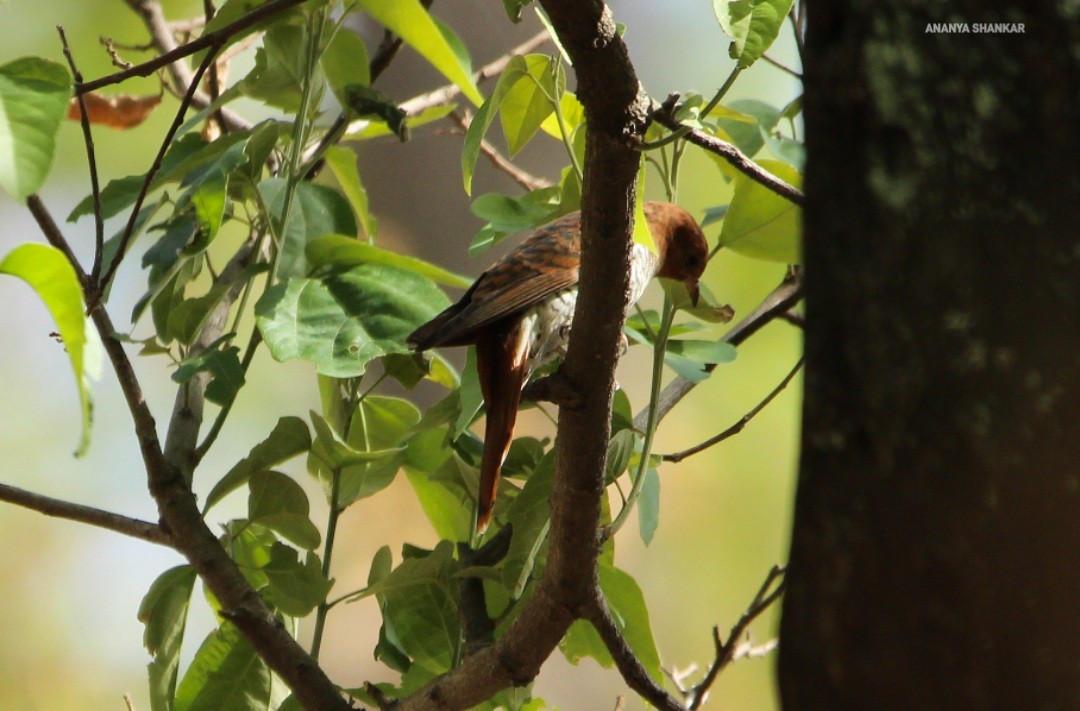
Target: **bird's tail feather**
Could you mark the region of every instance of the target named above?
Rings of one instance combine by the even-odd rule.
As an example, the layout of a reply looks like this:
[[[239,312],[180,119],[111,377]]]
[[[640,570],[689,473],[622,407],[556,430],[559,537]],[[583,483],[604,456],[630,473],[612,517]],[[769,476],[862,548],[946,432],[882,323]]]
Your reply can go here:
[[[482,533],[490,523],[502,467],[511,443],[523,384],[527,376],[528,332],[527,324],[515,318],[504,328],[494,327],[486,330],[477,340],[477,371],[486,406],[485,442],[480,471],[480,481],[477,508],[477,532]]]

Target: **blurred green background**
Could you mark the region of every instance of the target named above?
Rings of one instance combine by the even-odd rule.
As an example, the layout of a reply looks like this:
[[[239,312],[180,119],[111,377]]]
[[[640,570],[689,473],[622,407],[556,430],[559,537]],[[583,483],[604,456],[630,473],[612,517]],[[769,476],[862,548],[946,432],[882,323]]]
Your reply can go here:
[[[0,503],[0,710],[124,709],[123,694],[130,694],[136,709],[148,710],[142,628],[135,615],[142,596],[158,573],[182,562],[175,552]],[[677,465],[663,465],[661,525],[650,546],[644,547],[633,524],[617,540],[617,562],[635,576],[644,590],[666,668],[707,667],[713,655],[712,625],[727,633],[771,566],[785,558],[795,479],[801,383],[797,380],[739,436]],[[29,289],[15,279],[1,279],[0,289],[0,482],[155,521],[129,416],[108,366],[95,385],[94,445],[84,460],[71,457],[78,438],[78,405],[66,355],[52,337],[48,314]],[[380,224],[380,244],[423,256],[468,275],[480,272],[497,254],[468,258],[464,250],[482,223],[471,214],[460,180],[460,136],[437,125],[418,130],[408,144],[369,142],[358,146],[361,173]],[[641,79],[653,98],[691,89],[710,96],[731,70],[727,46],[707,0],[673,3],[625,0],[612,3]],[[774,387],[798,358],[802,337],[788,324],[774,323],[743,346],[735,363],[722,366],[661,424],[655,450],[662,453],[689,447],[736,422]],[[133,45],[146,43],[146,32],[122,0],[7,0],[0,4],[0,64],[29,53],[63,61],[55,24],[65,25],[80,69],[88,79],[113,71],[98,36]],[[313,373],[306,364],[276,364],[262,351],[221,438],[201,468],[195,486],[201,494],[271,428],[281,414],[303,415],[318,404]],[[390,489],[351,508],[343,518],[334,560],[335,593],[362,587],[374,550],[388,542],[397,557],[402,542],[431,547],[436,540],[403,476]],[[395,677],[370,656],[379,625],[374,600],[335,609],[322,654],[331,677],[345,687]],[[434,11],[462,35],[478,68],[540,29],[530,9],[523,25],[511,25],[497,0],[434,4]],[[618,675],[589,661],[573,668],[557,654],[544,666],[535,692],[563,710],[610,709],[627,690]],[[155,117],[134,131],[95,130],[103,180],[146,171],[177,103],[168,96]],[[710,288],[741,317],[781,280],[784,268],[722,252],[705,275]],[[69,121],[62,129],[54,172],[41,196],[60,221],[90,189],[79,125]],[[771,658],[740,661],[722,675],[706,708],[775,709]],[[695,214],[728,201],[730,192],[712,161],[689,149],[678,199]],[[800,90],[792,79],[761,61],[741,76],[728,98],[753,97],[781,107]],[[378,85],[399,102],[443,83],[415,54],[404,50]],[[135,362],[149,402],[163,430],[175,394],[166,359],[142,359]],[[117,325],[126,328],[131,307],[146,286],[138,258],[145,241],[120,270],[109,306]],[[0,194],[0,255],[22,241],[42,241],[26,209]],[[620,365],[619,378],[637,410],[645,406],[650,355],[634,347]],[[541,137],[520,154],[520,163],[535,174],[555,178],[565,159],[560,144]],[[481,160],[473,195],[494,191],[517,195],[520,189]],[[188,631],[185,662],[214,622],[205,605],[195,603]],[[62,226],[81,257],[91,255],[93,226],[88,220]],[[553,435],[554,427],[534,409],[524,413],[517,434]],[[321,495],[296,461],[286,469],[307,483],[316,522],[326,519]],[[791,66],[799,66],[787,26],[770,54]],[[169,18],[195,16],[202,3],[163,0]],[[243,512],[243,494],[215,510],[215,525]],[[157,94],[159,82],[153,76],[123,85],[126,93]],[[761,643],[776,634],[775,612],[754,626],[754,639]],[[268,113],[260,106],[241,104],[239,110],[253,117]],[[232,68],[233,79],[242,76],[251,60],[242,58]],[[365,28],[372,47],[382,34],[377,28]],[[656,305],[659,290],[653,287],[645,305]],[[643,708],[629,693],[626,708]],[[148,55],[124,51],[131,62]],[[705,230],[714,240],[720,226]]]

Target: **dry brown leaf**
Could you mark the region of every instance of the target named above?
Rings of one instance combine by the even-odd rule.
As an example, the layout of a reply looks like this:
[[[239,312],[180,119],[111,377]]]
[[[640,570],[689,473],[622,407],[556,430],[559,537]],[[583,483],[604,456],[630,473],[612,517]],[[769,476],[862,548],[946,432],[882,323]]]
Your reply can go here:
[[[82,97],[85,102],[88,118],[91,123],[104,125],[123,130],[137,126],[147,119],[162,100],[162,94],[150,96],[133,96],[124,94],[102,95],[95,92],[89,92]],[[82,114],[78,97],[74,97],[69,102],[67,118],[76,121],[81,120]]]

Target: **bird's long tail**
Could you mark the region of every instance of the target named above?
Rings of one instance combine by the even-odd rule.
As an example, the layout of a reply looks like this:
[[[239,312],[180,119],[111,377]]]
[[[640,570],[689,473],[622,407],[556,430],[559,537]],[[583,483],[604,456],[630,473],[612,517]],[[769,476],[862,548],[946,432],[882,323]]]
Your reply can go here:
[[[527,376],[528,336],[528,324],[519,319],[514,319],[503,328],[495,327],[485,329],[477,339],[477,371],[486,406],[485,442],[480,471],[480,479],[477,509],[477,532],[482,533],[490,523],[502,466],[511,444],[522,388]]]

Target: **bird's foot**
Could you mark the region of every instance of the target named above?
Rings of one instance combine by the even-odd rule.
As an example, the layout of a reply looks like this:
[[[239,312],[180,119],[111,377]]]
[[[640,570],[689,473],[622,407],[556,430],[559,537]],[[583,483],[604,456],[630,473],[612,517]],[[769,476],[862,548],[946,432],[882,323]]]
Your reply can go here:
[[[561,409],[574,410],[580,410],[584,403],[580,394],[580,389],[560,368],[550,375],[538,379],[530,383],[523,389],[522,398],[535,402],[546,401],[558,405]]]

